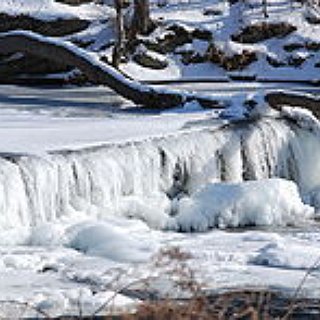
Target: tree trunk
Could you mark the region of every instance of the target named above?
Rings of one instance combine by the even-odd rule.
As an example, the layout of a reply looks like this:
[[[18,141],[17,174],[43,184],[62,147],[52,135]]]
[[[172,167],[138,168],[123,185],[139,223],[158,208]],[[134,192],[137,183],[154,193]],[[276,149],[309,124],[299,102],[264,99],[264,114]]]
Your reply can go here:
[[[131,40],[135,38],[137,34],[147,34],[149,31],[152,24],[152,22],[150,16],[150,7],[149,0],[134,0],[134,12],[129,32],[128,33],[128,38]]]
[[[269,17],[268,12],[267,6],[268,6],[267,0],[262,0],[263,12],[265,18],[268,18]]]
[[[134,102],[135,104],[153,108],[166,108],[176,106],[182,104],[186,99],[185,95],[172,91],[156,89],[127,78],[113,67],[102,62],[83,49],[79,48],[71,43],[67,43],[51,38],[46,38],[31,32],[21,31],[14,31],[0,35],[0,54],[4,55],[16,52],[20,52],[44,58],[77,68],[83,72],[92,83],[96,84],[105,85],[112,89],[123,97]]]
[[[122,0],[114,0],[114,4],[116,11],[116,32],[117,36],[115,45],[113,49],[112,60],[112,65],[116,68],[118,68],[123,54],[124,49],[125,35],[124,23],[123,12],[123,8]]]

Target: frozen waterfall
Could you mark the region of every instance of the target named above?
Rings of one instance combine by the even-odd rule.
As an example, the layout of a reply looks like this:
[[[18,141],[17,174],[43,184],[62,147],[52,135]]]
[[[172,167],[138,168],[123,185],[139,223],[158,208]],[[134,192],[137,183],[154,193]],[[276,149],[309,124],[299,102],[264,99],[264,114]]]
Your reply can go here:
[[[152,138],[143,141],[114,145],[109,145],[77,151],[56,151],[45,156],[25,155],[3,155],[0,160],[0,226],[2,230],[13,228],[34,226],[40,223],[52,221],[80,213],[93,217],[102,218],[112,215],[119,215],[138,218],[147,222],[150,226],[160,228],[166,227],[167,220],[178,213],[180,198],[191,197],[207,185],[221,182],[236,183],[248,180],[259,180],[277,177],[295,181],[303,199],[309,201],[316,200],[320,182],[320,141],[315,133],[308,129],[299,127],[295,122],[287,119],[263,118],[259,120],[251,120],[231,123],[219,129],[199,128],[160,138]]]

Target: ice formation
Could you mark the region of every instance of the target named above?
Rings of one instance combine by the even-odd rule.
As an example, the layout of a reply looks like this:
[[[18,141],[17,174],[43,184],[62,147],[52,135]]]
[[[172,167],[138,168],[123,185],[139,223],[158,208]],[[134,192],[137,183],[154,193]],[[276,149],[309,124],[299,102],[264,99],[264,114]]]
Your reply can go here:
[[[317,198],[320,182],[320,163],[314,160],[320,157],[320,141],[312,131],[302,129],[294,122],[283,119],[265,118],[260,120],[245,120],[245,122],[231,123],[222,128],[215,130],[209,128],[192,130],[161,138],[151,138],[141,142],[105,146],[77,151],[64,151],[51,153],[46,156],[22,155],[4,155],[0,161],[0,228],[2,233],[18,228],[33,227],[45,222],[53,222],[70,217],[80,215],[86,217],[103,219],[115,215],[141,219],[152,227],[163,228],[177,211],[178,206],[183,207],[183,198],[187,196],[198,200],[205,196],[206,191],[199,191],[207,185],[222,182],[235,184],[248,180],[258,180],[276,177],[294,181],[297,185],[302,198],[310,201]],[[271,181],[265,180],[269,194],[268,201],[277,203],[273,197],[278,195],[271,190],[283,190],[283,202],[276,208],[285,209],[284,216],[264,216],[254,219],[243,216],[241,212],[237,213],[237,223],[224,220],[224,225],[266,224],[275,223],[292,223],[300,212],[305,212],[292,182]],[[206,190],[217,192],[223,200],[222,192],[227,194],[235,188],[239,194],[255,194],[257,185],[263,193],[264,184],[252,184],[241,187],[208,186]],[[290,198],[294,200],[292,207],[287,206]]]
[[[257,226],[277,226],[294,225],[304,221],[312,216],[314,212],[313,208],[302,203],[295,183],[282,179],[270,179],[237,183],[221,183],[209,184],[191,197],[186,197],[180,200],[178,210],[177,216],[168,224],[168,228],[176,229],[184,231],[204,231],[217,226],[221,228],[230,227],[248,226],[252,225]]]

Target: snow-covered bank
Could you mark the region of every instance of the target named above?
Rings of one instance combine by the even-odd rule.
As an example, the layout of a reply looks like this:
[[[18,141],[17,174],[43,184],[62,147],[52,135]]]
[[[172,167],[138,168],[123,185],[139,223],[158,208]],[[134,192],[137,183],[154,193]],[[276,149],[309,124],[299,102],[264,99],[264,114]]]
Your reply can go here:
[[[122,68],[132,76],[139,79],[148,80],[180,79],[201,77],[222,79],[236,77],[249,77],[258,79],[319,81],[319,43],[318,35],[320,31],[319,23],[311,23],[308,17],[313,16],[315,21],[319,21],[319,10],[313,8],[311,4],[300,5],[295,2],[288,1],[272,0],[267,3],[268,17],[264,16],[261,1],[251,0],[246,2],[222,3],[218,1],[203,1],[199,2],[193,1],[190,5],[168,1],[168,5],[162,8],[156,8],[153,12],[154,17],[165,19],[164,28],[157,30],[149,37],[151,52],[156,43],[167,36],[171,31],[165,28],[168,25],[179,25],[187,31],[198,28],[212,34],[212,39],[208,38],[200,39],[185,36],[185,42],[170,52],[164,52],[164,56],[168,62],[168,66],[160,71],[147,73],[148,69],[132,61],[123,64]],[[213,45],[228,57],[250,52],[254,53],[256,58],[253,62],[243,68],[235,66],[233,71],[215,61],[208,60],[208,49]],[[242,41],[236,38],[243,30],[247,30],[247,35],[252,26],[252,41]],[[268,26],[279,26],[278,34],[268,31]],[[289,25],[291,32],[281,35],[282,30]],[[147,47],[148,42],[143,38]]]
[[[159,26],[150,36],[140,36],[137,42],[137,46],[121,66],[122,70],[133,78],[143,80],[157,80],[195,78],[228,79],[246,77],[254,79],[268,80],[284,80],[319,81],[319,70],[320,48],[318,36],[320,31],[318,10],[314,9],[311,4],[301,5],[291,1],[270,0],[267,5],[268,17],[264,16],[261,2],[254,0],[248,1],[244,4],[240,2],[230,3],[222,3],[215,1],[202,0],[186,3],[174,1],[167,1],[165,6],[157,6],[156,1],[152,1],[151,15],[157,21]],[[99,59],[111,61],[112,49],[115,37],[114,17],[115,13],[111,2],[107,1],[104,5],[93,2],[77,6],[71,6],[51,0],[38,1],[32,0],[27,2],[23,0],[5,0],[0,3],[0,12],[14,16],[21,14],[45,21],[70,18],[83,19],[91,23],[87,29],[61,38],[71,40]],[[212,47],[223,53],[224,59],[250,52],[254,54],[254,58],[249,65],[229,67],[209,56]],[[138,63],[135,58],[142,46],[150,57],[157,57],[166,67],[162,69],[153,69]],[[238,37],[243,31],[252,28],[257,28],[252,41],[247,42]],[[170,39],[174,33],[171,26],[177,26],[187,31],[177,35],[177,39]],[[282,28],[288,28],[289,32],[282,32]],[[162,46],[167,40],[168,48]],[[261,34],[270,34],[262,38]],[[130,12],[125,13],[130,17]]]
[[[109,6],[105,6],[99,5],[93,2],[92,3],[84,4],[75,7],[51,0],[41,0],[41,2],[37,0],[30,0],[26,1],[22,0],[12,0],[8,1],[6,0],[1,2],[0,8],[1,12],[4,12],[10,15],[16,16],[21,15],[26,15],[43,20],[52,20],[59,19],[78,18],[82,19],[95,20],[104,19],[112,14],[113,10]]]

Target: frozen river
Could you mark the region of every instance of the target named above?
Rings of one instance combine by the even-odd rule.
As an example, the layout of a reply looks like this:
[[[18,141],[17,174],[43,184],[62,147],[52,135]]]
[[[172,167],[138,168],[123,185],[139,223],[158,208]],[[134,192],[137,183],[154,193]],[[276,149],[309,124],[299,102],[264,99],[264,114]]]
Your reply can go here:
[[[318,123],[305,115],[310,130],[287,121],[280,115],[229,125],[228,120],[218,120],[219,111],[177,109],[160,113],[140,112],[104,88],[89,88],[48,89],[2,86],[0,92],[0,226],[0,300],[26,302],[50,315],[77,314],[80,306],[85,313],[91,314],[111,296],[116,288],[109,282],[116,274],[110,270],[123,270],[119,285],[126,285],[134,279],[141,279],[158,272],[150,259],[162,248],[177,246],[191,255],[188,261],[200,279],[206,283],[207,289],[215,291],[241,287],[270,288],[292,293],[297,287],[307,271],[320,257],[320,235],[316,218],[320,203],[320,183]],[[262,85],[244,84],[197,84],[196,89],[240,104],[243,100],[277,88],[273,84]],[[0,303],[0,315],[34,316],[36,311],[14,303]],[[301,293],[318,298],[320,291],[320,274],[317,268],[306,280]],[[137,301],[123,292],[116,297],[116,308],[126,308]],[[165,280],[154,283],[159,292],[166,293]],[[297,91],[313,91],[318,89],[296,86]],[[179,88],[190,89],[190,84],[183,84]]]

